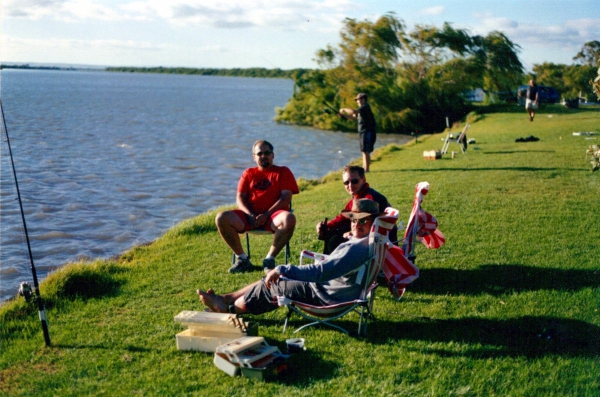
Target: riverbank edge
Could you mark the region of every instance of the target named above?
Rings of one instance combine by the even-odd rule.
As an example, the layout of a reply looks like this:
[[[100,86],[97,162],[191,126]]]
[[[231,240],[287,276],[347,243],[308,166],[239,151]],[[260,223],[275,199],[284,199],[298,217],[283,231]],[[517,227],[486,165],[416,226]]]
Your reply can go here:
[[[142,246],[147,246],[151,245],[168,234],[171,230],[176,229],[185,223],[192,221],[197,218],[205,216],[210,216],[214,217],[220,210],[235,208],[235,203],[231,203],[222,205],[216,208],[212,208],[193,217],[182,220],[154,240],[146,242],[140,245],[135,245],[118,254],[105,258],[91,258],[81,261],[67,262],[60,266],[52,272],[48,273],[46,277],[39,281],[40,290],[44,289],[46,280],[55,273],[68,270],[72,266],[78,267],[83,263],[94,263],[100,261],[117,261],[128,252]],[[332,183],[341,180],[341,168],[329,172],[322,177],[317,179],[298,178],[297,181],[300,192],[305,192],[318,185]],[[385,153],[403,148],[408,148],[413,146],[421,139],[428,137],[430,135],[422,135],[403,144],[392,143],[382,147],[375,149],[372,155],[374,161],[380,160]],[[17,301],[19,294],[18,293],[0,302],[0,312],[13,302]],[[349,163],[351,165],[361,165],[361,158],[356,158]],[[33,281],[26,280],[33,288]]]

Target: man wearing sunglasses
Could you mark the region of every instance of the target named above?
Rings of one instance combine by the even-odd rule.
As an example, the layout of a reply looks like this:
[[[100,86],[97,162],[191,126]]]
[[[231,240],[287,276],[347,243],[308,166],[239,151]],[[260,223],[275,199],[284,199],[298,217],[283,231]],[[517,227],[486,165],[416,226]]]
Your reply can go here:
[[[344,211],[350,210],[353,204],[353,200],[366,198],[376,201],[382,210],[391,206],[386,197],[369,186],[365,177],[365,172],[363,168],[359,166],[345,166],[343,170],[342,177],[343,183],[346,190],[353,198],[344,206]],[[324,254],[329,254],[340,244],[348,240],[348,235],[351,231],[351,227],[350,220],[340,214],[328,222],[324,221],[317,224],[316,227],[319,239],[325,241]],[[397,228],[395,225],[390,234],[390,241],[394,242],[397,241]]]
[[[291,238],[294,232],[296,220],[294,215],[290,211],[291,195],[300,193],[294,176],[288,167],[274,165],[274,149],[272,144],[264,140],[255,141],[253,148],[253,157],[257,167],[249,168],[244,171],[238,183],[236,202],[238,209],[220,212],[216,218],[216,224],[220,234],[224,240],[236,255],[236,261],[229,270],[230,274],[253,270],[253,266],[243,249],[239,235],[253,229],[263,229],[274,233],[273,241],[269,251],[263,262],[265,272],[275,267],[275,258]]]
[[[359,270],[365,262],[369,260],[369,245],[368,236],[374,219],[381,214],[377,203],[368,199],[355,200],[349,211],[343,211],[341,215],[351,222],[353,238],[340,246],[323,261],[301,267],[290,265],[279,266],[268,272],[264,278],[239,290],[218,296],[211,288],[206,291],[197,290],[200,300],[213,312],[243,314],[243,313],[262,314],[278,308],[277,297],[282,296],[298,301],[319,306],[349,301],[358,298],[362,288],[358,282]],[[279,276],[284,276],[290,280],[283,281]]]

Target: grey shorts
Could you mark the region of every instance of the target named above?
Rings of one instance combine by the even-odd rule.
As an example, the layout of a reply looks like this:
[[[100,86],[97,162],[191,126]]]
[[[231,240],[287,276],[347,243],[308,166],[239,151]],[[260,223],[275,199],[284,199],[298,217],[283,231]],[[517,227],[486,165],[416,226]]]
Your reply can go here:
[[[376,140],[376,134],[372,132],[360,132],[359,135],[360,148],[361,152],[371,153],[374,149],[374,145]]]
[[[260,314],[272,311],[278,308],[277,300],[277,296],[284,296],[290,299],[314,305],[323,305],[318,298],[317,298],[307,282],[288,280],[279,280],[268,289],[263,279],[244,295],[244,302],[248,313],[255,314]]]

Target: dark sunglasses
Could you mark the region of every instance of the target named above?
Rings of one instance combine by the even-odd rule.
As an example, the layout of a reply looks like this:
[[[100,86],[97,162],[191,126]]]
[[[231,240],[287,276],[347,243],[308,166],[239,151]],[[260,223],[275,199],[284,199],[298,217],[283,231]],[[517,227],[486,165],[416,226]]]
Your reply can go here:
[[[370,218],[363,218],[361,219],[353,219],[352,218],[351,223],[358,223],[360,225],[364,225],[370,221]]]
[[[343,181],[344,186],[345,185],[349,185],[350,183],[354,184],[354,185],[359,183],[360,180],[358,179],[351,179],[349,180]]]
[[[260,152],[255,153],[256,156],[260,157],[264,155],[265,156],[270,156],[274,152],[266,150],[268,151]]]

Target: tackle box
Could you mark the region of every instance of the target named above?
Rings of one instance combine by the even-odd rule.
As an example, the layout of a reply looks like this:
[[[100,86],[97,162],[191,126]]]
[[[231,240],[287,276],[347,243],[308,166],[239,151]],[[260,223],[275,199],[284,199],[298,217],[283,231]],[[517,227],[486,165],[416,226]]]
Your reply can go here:
[[[188,328],[176,335],[177,347],[180,350],[189,350],[209,352],[215,352],[216,348],[227,343],[244,336],[257,334],[257,329],[256,325],[252,326],[247,322],[240,318],[235,314],[192,311],[182,311],[173,319]]]
[[[285,361],[285,357],[280,351],[278,347],[268,345],[263,337],[242,337],[225,344],[217,347],[214,358],[214,364],[230,376],[242,375],[249,378],[264,380],[272,379],[276,377],[287,368]]]

